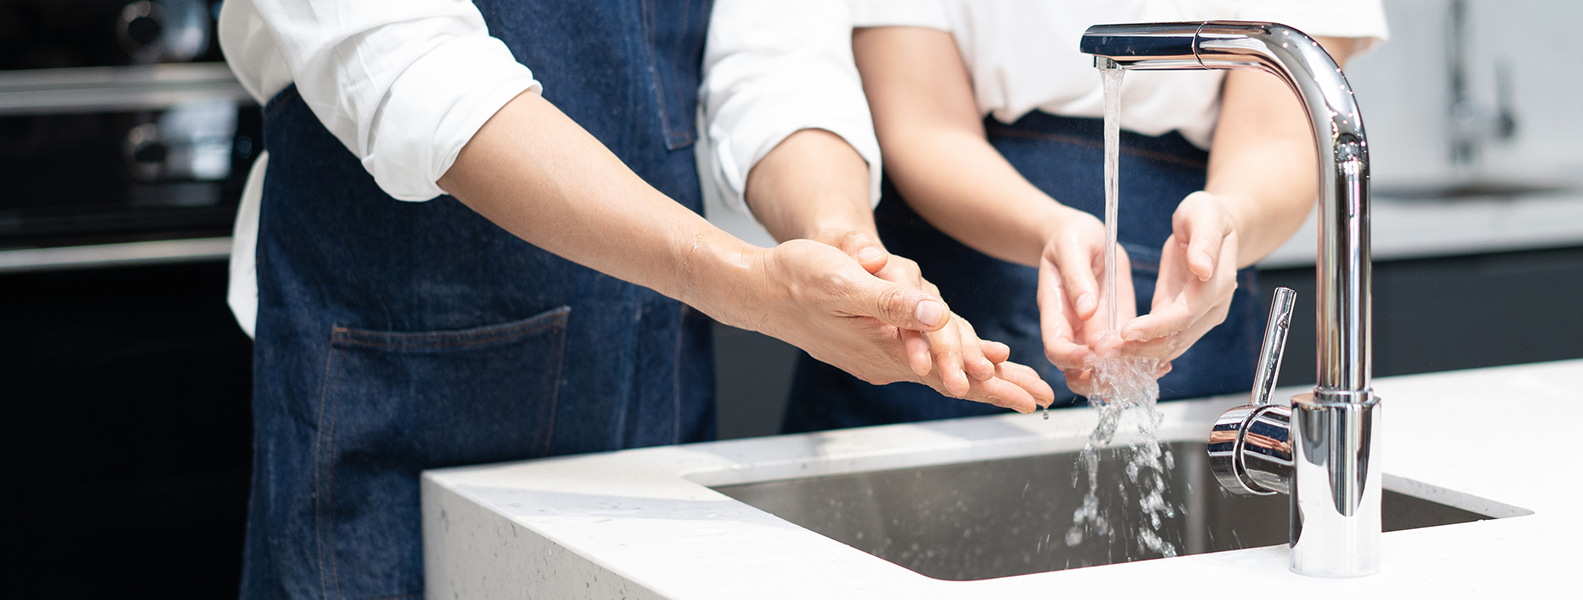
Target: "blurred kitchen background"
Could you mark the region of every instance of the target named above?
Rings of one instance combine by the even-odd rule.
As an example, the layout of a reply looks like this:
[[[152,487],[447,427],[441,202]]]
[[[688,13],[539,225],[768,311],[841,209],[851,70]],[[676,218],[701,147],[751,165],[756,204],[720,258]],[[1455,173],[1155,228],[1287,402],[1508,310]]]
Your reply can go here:
[[[0,399],[8,414],[0,459],[13,478],[5,491],[13,589],[66,597],[147,591],[179,597],[228,597],[236,591],[250,464],[251,345],[224,305],[230,227],[247,169],[260,148],[258,110],[222,64],[212,25],[221,2],[201,0],[0,0],[0,246]],[[1351,64],[1347,72],[1365,111],[1374,173],[1375,374],[1381,376],[1583,357],[1583,182],[1583,39],[1573,31],[1583,20],[1583,3],[1534,0],[1385,0],[1393,40]],[[719,326],[716,343],[721,438],[777,433],[797,350],[762,335]],[[1312,309],[1314,232],[1307,228],[1262,265],[1265,289],[1284,284],[1300,291],[1299,316]],[[1281,383],[1313,382],[1313,330],[1302,317],[1293,331]],[[710,218],[737,235],[766,244],[769,239],[745,216],[711,209]]]

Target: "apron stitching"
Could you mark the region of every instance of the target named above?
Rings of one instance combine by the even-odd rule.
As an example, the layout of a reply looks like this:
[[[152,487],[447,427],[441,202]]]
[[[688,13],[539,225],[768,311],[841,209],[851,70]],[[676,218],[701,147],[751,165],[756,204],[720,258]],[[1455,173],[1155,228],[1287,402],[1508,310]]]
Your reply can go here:
[[[655,98],[658,106],[663,136],[669,138],[670,126],[664,96],[665,91],[654,55],[654,41],[652,32],[651,21],[652,16],[649,3],[645,1],[640,3],[641,9],[641,20],[644,31],[644,52],[655,93]]]
[[[385,343],[361,340],[346,337],[340,340],[341,343],[354,346],[375,348],[394,349],[420,349],[458,347],[464,347],[512,340],[542,331],[550,326],[546,325],[523,331],[518,331],[491,337],[460,340],[440,341],[429,343]]]
[[[682,443],[680,424],[682,413],[681,407],[682,383],[683,338],[686,325],[686,317],[688,308],[686,304],[678,303],[678,319],[675,331],[675,346],[673,358],[673,443]]]
[[[556,354],[556,364],[549,382],[550,389],[548,424],[543,444],[542,453],[547,455],[553,446],[553,439],[555,424],[555,416],[558,406],[559,383],[564,362],[565,335],[561,328],[569,317],[565,313],[558,319],[554,325],[555,333],[561,338]]]
[[[339,587],[338,564],[336,557],[333,526],[334,520],[333,491],[333,479],[334,471],[333,466],[328,461],[333,461],[334,453],[334,436],[336,421],[336,415],[332,412],[330,419],[328,436],[327,479],[325,491],[327,507],[327,526],[326,533],[329,540],[328,544],[331,573],[331,581],[333,582],[336,598],[344,597]],[[332,393],[338,393],[339,385],[339,377],[337,379]]]
[[[319,569],[319,577],[321,581],[321,596],[329,597],[328,584],[325,577],[326,571],[324,564],[325,551],[324,546],[325,527],[323,521],[325,515],[323,495],[327,488],[323,485],[324,476],[321,467],[328,464],[327,456],[322,463],[319,457],[323,456],[324,437],[324,423],[329,393],[330,379],[334,369],[336,355],[332,346],[331,351],[327,354],[324,375],[321,384],[321,399],[315,443],[314,478],[315,482],[315,492],[314,499],[316,520],[315,524]]]

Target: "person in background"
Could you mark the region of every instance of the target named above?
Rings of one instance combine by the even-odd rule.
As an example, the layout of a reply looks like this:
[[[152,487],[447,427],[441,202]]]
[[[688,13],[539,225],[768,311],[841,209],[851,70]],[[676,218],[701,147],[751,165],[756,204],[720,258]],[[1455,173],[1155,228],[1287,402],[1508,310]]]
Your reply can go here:
[[[231,303],[240,323],[255,336],[254,463],[242,588],[243,598],[313,597],[404,598],[423,594],[418,475],[422,469],[710,439],[714,429],[709,318],[778,337],[868,382],[916,381],[1028,413],[1054,396],[1032,369],[1005,361],[1006,347],[980,340],[923,281],[887,275],[898,268],[862,239],[795,240],[764,250],[738,241],[697,216],[700,195],[693,158],[695,99],[708,3],[644,2],[230,0],[221,11],[220,36],[227,61],[263,109],[265,151],[251,174],[237,225]]]
[[[1261,318],[1253,263],[1280,245],[1300,226],[1316,194],[1312,134],[1293,94],[1273,76],[1251,71],[1130,72],[1122,88],[1120,271],[1133,275],[1118,280],[1120,330],[1104,336],[1103,259],[1102,90],[1092,58],[1077,51],[1080,34],[1092,24],[1227,19],[1280,21],[1317,36],[1340,63],[1386,39],[1383,12],[1377,0],[1329,2],[1219,0],[1109,3],[945,0],[776,3],[777,14],[744,0],[718,0],[706,59],[703,105],[715,164],[713,179],[727,196],[736,186],[732,168],[752,153],[737,139],[764,128],[821,127],[840,134],[871,165],[884,163],[885,179],[874,187],[876,232],[889,251],[909,257],[980,336],[1009,343],[1011,360],[1037,366],[1045,380],[1066,384],[1056,405],[1067,405],[1094,391],[1093,367],[1101,357],[1128,355],[1157,359],[1162,398],[1187,398],[1241,390],[1250,386]],[[917,384],[870,385],[805,357],[800,361],[784,427],[789,432],[991,414],[994,407],[956,402]],[[835,107],[855,123],[866,100],[879,148],[868,147],[867,131],[851,125],[824,126],[809,107]],[[839,153],[829,152],[822,162],[802,166],[802,177],[830,177]],[[746,179],[746,204],[774,232],[775,213],[754,205],[753,172]],[[787,36],[787,24],[818,22],[833,33]],[[794,105],[776,91],[794,88],[804,96]],[[798,75],[818,67],[825,73],[818,82]],[[860,80],[843,67],[851,51]],[[833,30],[853,29],[850,47]]]

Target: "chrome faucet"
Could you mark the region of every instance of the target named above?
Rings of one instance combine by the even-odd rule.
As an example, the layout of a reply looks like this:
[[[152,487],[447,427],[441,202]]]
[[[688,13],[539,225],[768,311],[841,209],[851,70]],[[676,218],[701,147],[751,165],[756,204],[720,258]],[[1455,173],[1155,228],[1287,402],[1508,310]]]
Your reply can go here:
[[[1285,492],[1291,496],[1290,567],[1300,574],[1337,577],[1366,575],[1378,571],[1381,527],[1381,479],[1376,451],[1381,407],[1371,388],[1371,274],[1369,220],[1369,162],[1363,124],[1353,93],[1338,65],[1311,36],[1277,23],[1211,21],[1205,22],[1101,25],[1090,27],[1081,39],[1081,51],[1095,56],[1096,68],[1137,70],[1258,69],[1276,75],[1294,90],[1307,112],[1318,149],[1319,189],[1319,227],[1316,316],[1318,355],[1318,382],[1312,392],[1295,396],[1289,405],[1254,404],[1229,411],[1211,433],[1211,459],[1230,492],[1261,495]],[[1273,385],[1273,376],[1256,384],[1255,401]]]

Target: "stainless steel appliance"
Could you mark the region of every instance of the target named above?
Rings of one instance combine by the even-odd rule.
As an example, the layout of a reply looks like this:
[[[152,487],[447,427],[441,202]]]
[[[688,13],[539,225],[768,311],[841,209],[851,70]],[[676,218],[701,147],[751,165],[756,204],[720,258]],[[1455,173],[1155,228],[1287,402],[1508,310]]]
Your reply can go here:
[[[225,65],[212,32],[220,3],[203,0],[0,0],[0,272],[161,260],[213,259],[223,256],[248,167],[261,149],[259,110]]]

